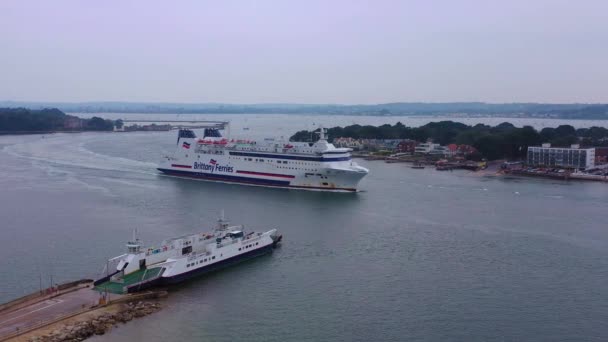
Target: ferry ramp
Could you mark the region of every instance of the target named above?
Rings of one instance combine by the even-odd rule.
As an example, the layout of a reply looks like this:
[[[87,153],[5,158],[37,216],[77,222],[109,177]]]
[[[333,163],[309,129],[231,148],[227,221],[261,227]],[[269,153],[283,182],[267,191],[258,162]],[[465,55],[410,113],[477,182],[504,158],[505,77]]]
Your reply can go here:
[[[164,268],[160,267],[155,268],[147,269],[142,269],[128,274],[124,276],[118,280],[110,280],[100,284],[94,287],[95,290],[101,292],[107,292],[115,294],[123,294],[127,293],[127,287],[135,285],[142,284],[160,277]]]

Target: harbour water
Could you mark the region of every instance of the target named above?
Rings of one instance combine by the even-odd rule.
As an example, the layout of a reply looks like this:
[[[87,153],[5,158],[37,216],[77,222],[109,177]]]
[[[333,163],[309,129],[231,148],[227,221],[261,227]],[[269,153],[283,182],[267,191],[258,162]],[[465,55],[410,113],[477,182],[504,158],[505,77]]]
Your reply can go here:
[[[340,194],[264,188],[193,181],[158,175],[154,168],[161,154],[172,150],[176,132],[62,134],[0,137],[0,216],[2,220],[0,258],[0,302],[34,291],[50,283],[97,276],[102,271],[105,258],[120,254],[135,227],[146,243],[155,243],[165,238],[211,228],[223,208],[233,223],[244,223],[256,230],[279,228],[284,236],[283,246],[272,254],[174,288],[162,311],[114,329],[92,341],[177,340],[226,341],[385,341],[426,340],[507,341],[608,341],[608,297],[605,289],[608,282],[608,188],[605,184],[483,176],[465,171],[443,172],[411,169],[408,165],[359,161],[371,171],[361,184],[362,193]],[[234,134],[260,136],[289,135],[312,126],[309,116],[230,116]],[[363,118],[338,117],[317,119],[328,127],[337,124],[393,122],[393,118]],[[556,122],[542,121],[534,127],[555,126]],[[573,122],[584,127],[597,123]]]

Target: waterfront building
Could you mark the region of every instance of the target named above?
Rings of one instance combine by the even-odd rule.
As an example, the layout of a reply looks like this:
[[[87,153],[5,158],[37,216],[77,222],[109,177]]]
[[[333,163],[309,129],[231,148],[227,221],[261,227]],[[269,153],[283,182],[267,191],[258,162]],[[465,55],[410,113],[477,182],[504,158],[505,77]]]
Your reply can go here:
[[[528,147],[527,156],[527,165],[532,166],[554,167],[558,167],[570,169],[583,169],[581,170],[592,168],[595,166],[595,148],[582,148],[577,144],[573,145],[569,148],[559,147],[553,147],[549,144],[543,144],[541,147]]]
[[[401,141],[400,139],[379,139],[379,146],[383,149],[388,150],[392,150],[396,149],[396,148]]]
[[[608,147],[596,147],[595,150],[595,164],[597,165],[604,164],[608,163]]]
[[[350,137],[341,137],[333,139],[333,144],[337,147],[351,148],[357,150],[361,148],[362,144],[360,140],[358,139],[354,139]]]
[[[415,149],[418,144],[415,140],[406,139],[399,142],[396,147],[395,152],[400,153],[414,153]]]
[[[418,154],[439,155],[444,155],[449,154],[449,150],[439,144],[434,143],[430,142],[425,142],[427,143],[422,143],[418,144],[415,148],[414,153]]]
[[[456,144],[448,144],[446,147],[447,150],[449,154],[453,156],[457,154],[458,152],[458,145]]]
[[[456,156],[465,156],[473,154],[478,153],[477,149],[474,147],[470,145],[461,144],[461,145],[454,144],[450,144],[446,146],[447,152],[448,150],[449,155]]]

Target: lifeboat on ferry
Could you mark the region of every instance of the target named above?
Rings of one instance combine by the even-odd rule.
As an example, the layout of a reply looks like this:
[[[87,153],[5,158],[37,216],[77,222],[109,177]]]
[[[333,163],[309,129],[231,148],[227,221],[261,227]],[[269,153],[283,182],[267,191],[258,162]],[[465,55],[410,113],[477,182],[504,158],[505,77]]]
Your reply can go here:
[[[198,140],[198,144],[211,145],[224,145],[228,144],[228,139],[224,139],[226,138],[219,140],[206,140],[202,139]]]

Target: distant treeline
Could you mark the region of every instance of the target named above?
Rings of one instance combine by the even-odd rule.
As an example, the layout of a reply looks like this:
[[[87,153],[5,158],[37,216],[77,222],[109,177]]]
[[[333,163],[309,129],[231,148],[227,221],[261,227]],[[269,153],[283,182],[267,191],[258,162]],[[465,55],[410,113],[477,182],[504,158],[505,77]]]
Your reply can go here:
[[[289,114],[351,115],[451,115],[455,114],[466,115],[496,116],[541,117],[577,119],[608,119],[608,104],[555,104],[533,103],[511,103],[495,104],[479,102],[427,103],[390,103],[366,105],[308,104],[290,104],[286,103],[266,104],[233,104],[211,103],[188,104],[172,103],[145,103],[111,102],[59,103],[13,102],[0,102],[0,107],[24,107],[34,109],[41,109],[47,107],[55,107],[66,112],[77,113],[163,113],[186,114],[270,114],[274,113]]]
[[[335,127],[328,129],[329,138],[348,137],[356,139],[409,139],[424,142],[430,139],[434,142],[444,145],[451,144],[464,144],[473,146],[486,158],[492,160],[504,158],[515,159],[520,159],[526,156],[528,146],[538,146],[549,141],[554,146],[570,146],[570,144],[578,143],[582,146],[608,146],[608,129],[601,127],[596,127],[576,129],[569,125],[561,125],[556,128],[544,128],[539,131],[530,126],[519,128],[507,122],[498,125],[494,127],[482,124],[471,126],[461,123],[450,121],[441,121],[439,122],[432,122],[420,127],[408,127],[400,123],[394,125],[370,126],[353,125],[345,127]],[[308,131],[299,131],[290,138],[291,141],[305,141],[318,140],[318,135]]]
[[[46,132],[67,131],[112,131],[115,123],[115,121],[94,117],[90,119],[82,119],[71,115],[67,115],[57,108],[34,110],[23,108],[0,108],[0,133]]]

